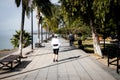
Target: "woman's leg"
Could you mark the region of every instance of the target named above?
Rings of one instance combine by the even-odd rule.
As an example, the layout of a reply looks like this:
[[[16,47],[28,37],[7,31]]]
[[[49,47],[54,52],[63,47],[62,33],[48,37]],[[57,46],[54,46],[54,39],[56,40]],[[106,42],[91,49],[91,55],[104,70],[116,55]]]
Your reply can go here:
[[[55,62],[56,58],[55,60],[56,54],[55,53],[55,49],[53,49],[53,62]]]
[[[59,49],[56,49],[56,61],[58,61],[58,55]]]
[[[58,54],[56,54],[56,59],[54,60],[58,61]]]
[[[58,55],[59,49],[53,49],[53,54],[54,52],[53,57],[53,62],[58,61]]]

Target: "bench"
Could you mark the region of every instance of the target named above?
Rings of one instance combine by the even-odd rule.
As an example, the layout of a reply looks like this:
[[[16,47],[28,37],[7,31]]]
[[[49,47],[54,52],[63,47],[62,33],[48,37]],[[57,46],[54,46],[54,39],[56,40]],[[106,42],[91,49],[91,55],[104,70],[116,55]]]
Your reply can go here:
[[[41,44],[42,43],[35,43],[35,47],[38,48],[42,47]]]
[[[117,73],[119,73],[120,66],[119,62],[120,58],[120,50],[118,50],[117,55]]]
[[[116,68],[116,72],[119,73],[120,66],[119,62],[120,58],[120,48],[116,50],[110,49],[108,51],[108,68],[110,64],[111,65],[116,65],[117,67]]]
[[[0,68],[7,68],[12,69],[17,65],[21,63],[21,57],[18,55],[9,55],[5,57],[0,60]]]

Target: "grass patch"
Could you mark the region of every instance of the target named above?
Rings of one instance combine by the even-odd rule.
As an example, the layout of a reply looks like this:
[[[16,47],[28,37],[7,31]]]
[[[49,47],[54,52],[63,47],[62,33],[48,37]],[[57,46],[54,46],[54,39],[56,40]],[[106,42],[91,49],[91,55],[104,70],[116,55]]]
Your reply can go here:
[[[118,48],[119,47],[114,44],[105,44],[105,48],[104,49],[104,44],[100,44],[100,47],[102,52],[104,56],[107,56],[109,52],[110,53],[109,51],[113,52],[111,51],[114,51],[114,54],[117,50]],[[87,53],[93,54],[94,53],[93,44],[93,40],[92,39],[88,39],[84,41],[82,41],[82,43],[84,47],[84,51]],[[77,48],[78,46],[77,41],[75,41],[75,44]]]
[[[89,39],[88,40],[82,41],[82,43],[84,47],[84,51],[88,53],[94,53],[93,44],[93,40]]]
[[[84,51],[88,53],[94,53],[93,44],[93,40],[89,39],[88,40],[82,41],[82,45],[84,46]],[[77,48],[78,48],[78,42],[76,40],[74,43]]]

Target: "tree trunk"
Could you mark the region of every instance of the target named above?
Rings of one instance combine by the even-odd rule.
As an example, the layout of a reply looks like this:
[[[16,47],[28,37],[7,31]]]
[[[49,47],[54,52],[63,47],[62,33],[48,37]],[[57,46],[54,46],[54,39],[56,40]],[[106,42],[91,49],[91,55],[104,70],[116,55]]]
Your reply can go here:
[[[43,41],[43,31],[42,24],[42,20],[40,24],[41,32],[41,44]]]
[[[92,30],[92,34],[93,42],[94,53],[99,55],[102,56],[103,56],[102,52],[101,51],[98,39],[98,35],[97,34],[96,29],[93,24],[91,19],[90,24],[90,26]]]
[[[36,17],[38,20],[38,41],[37,39],[39,45],[40,43],[40,13],[37,8],[37,13]]]
[[[31,9],[31,34],[32,40],[31,45],[31,49],[33,52],[33,9]]]
[[[47,30],[48,32],[47,24],[45,22],[46,27],[45,32],[45,40],[47,43]]]
[[[21,26],[20,39],[19,48],[20,56],[23,57],[22,50],[23,39],[23,35],[24,25],[25,13],[25,9],[22,3],[22,13]]]
[[[40,24],[38,19],[38,42],[40,45]]]

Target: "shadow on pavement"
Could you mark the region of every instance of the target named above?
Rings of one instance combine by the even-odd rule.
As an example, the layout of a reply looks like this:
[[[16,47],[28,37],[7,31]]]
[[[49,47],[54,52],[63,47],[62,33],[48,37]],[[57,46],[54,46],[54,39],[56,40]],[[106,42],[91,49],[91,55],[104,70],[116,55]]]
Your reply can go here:
[[[78,56],[70,57],[63,59],[59,60],[59,62],[69,60],[76,59],[80,57],[80,55]]]
[[[63,64],[69,62],[74,61],[80,59],[86,58],[90,56],[91,55],[86,55],[88,56],[79,57],[81,56],[76,56],[63,59],[53,64],[39,68],[27,71],[23,72],[21,72],[11,75],[3,77],[0,78],[1,79],[8,78],[14,76],[23,74],[31,72],[38,70],[43,69],[57,65]],[[14,69],[14,71],[15,71],[15,70]]]
[[[22,61],[22,62],[13,68],[12,70],[8,69],[4,69],[0,71],[0,74],[5,74],[8,73],[6,74],[10,73],[23,70],[23,69],[27,67],[27,65],[32,61]]]
[[[26,56],[28,57],[32,57],[45,55],[51,54],[53,52],[48,52],[50,53],[45,53],[33,55]]]

